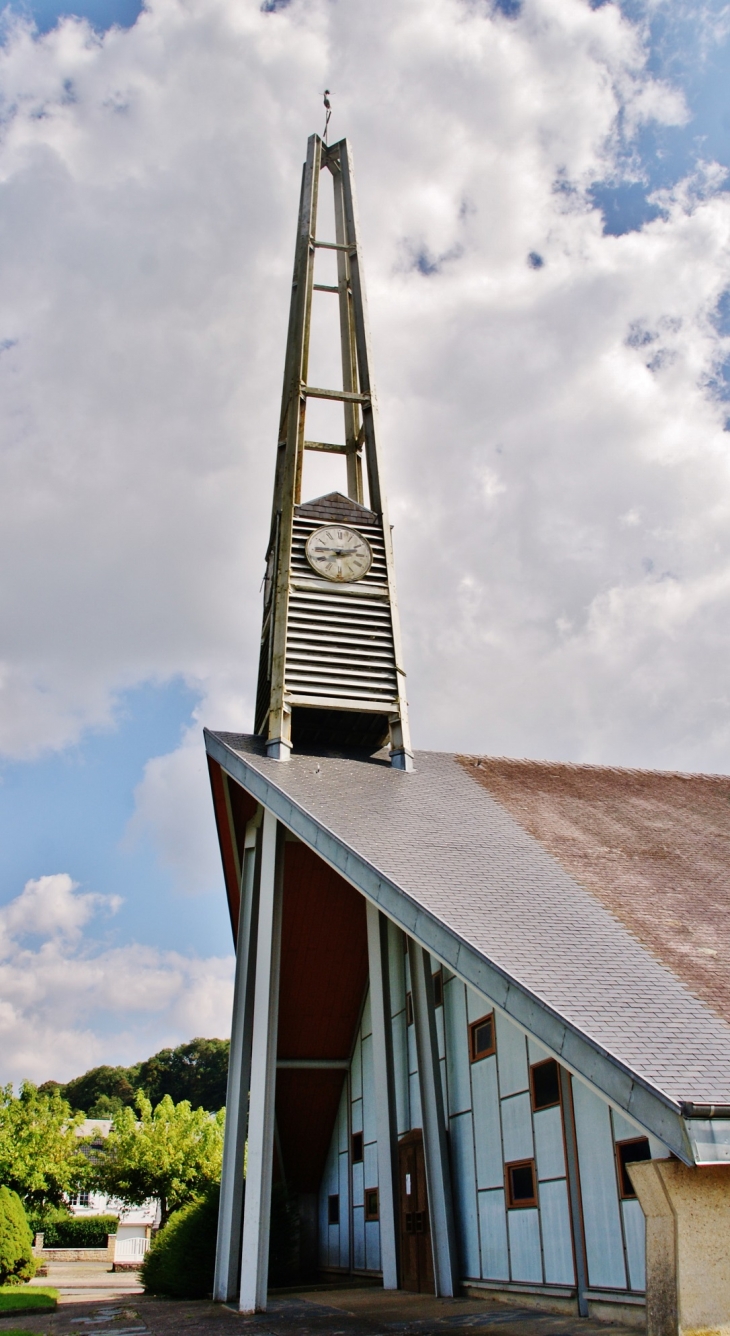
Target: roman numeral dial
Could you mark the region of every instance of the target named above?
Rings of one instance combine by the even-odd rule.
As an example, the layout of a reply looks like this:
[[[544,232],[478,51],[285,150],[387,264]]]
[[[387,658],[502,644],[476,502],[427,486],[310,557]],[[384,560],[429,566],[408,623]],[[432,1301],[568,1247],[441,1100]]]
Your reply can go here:
[[[370,545],[363,535],[350,527],[331,525],[314,530],[308,538],[305,549],[308,562],[317,574],[334,582],[353,582],[363,578],[371,567],[373,556]]]

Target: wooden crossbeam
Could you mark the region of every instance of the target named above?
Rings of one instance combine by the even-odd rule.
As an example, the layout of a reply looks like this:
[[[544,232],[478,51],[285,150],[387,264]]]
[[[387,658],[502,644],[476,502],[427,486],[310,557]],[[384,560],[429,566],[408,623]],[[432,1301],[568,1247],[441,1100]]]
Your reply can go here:
[[[304,440],[304,450],[323,452],[344,454],[348,453],[348,446],[343,444]]]
[[[367,394],[361,394],[350,391],[319,388],[306,385],[301,385],[301,394],[305,397],[311,397],[348,403],[369,404],[371,396]]]

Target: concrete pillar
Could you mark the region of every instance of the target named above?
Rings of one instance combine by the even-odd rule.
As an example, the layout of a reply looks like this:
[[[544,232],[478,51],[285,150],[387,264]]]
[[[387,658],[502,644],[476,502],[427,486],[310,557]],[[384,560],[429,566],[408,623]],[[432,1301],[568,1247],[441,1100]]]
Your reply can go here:
[[[459,1271],[454,1220],[451,1177],[440,1072],[430,956],[412,939],[408,937],[408,946],[423,1128],[423,1136],[436,1295],[451,1297],[458,1291]]]
[[[253,992],[258,914],[258,879],[256,875],[256,844],[261,812],[246,827],[239,917],[236,944],[236,965],[226,1103],[226,1118],[214,1283],[214,1299],[222,1303],[233,1298],[237,1291],[241,1249],[244,1151],[247,1133],[253,1011]]]
[[[727,1336],[730,1332],[730,1165],[687,1166],[674,1159],[629,1163],[627,1169],[646,1219],[647,1277],[647,1336]]]
[[[370,996],[372,1023],[378,1165],[378,1185],[381,1261],[384,1289],[397,1289],[399,1284],[398,1251],[398,1213],[395,1195],[397,1182],[396,1147],[395,1092],[393,1068],[388,949],[388,921],[373,904],[367,903],[367,914]]]
[[[283,872],[283,835],[273,814],[265,809],[261,840],[261,858],[250,1085],[247,1167],[243,1214],[243,1235],[239,1308],[242,1313],[266,1312],[272,1174],[275,1125],[275,1094]]]

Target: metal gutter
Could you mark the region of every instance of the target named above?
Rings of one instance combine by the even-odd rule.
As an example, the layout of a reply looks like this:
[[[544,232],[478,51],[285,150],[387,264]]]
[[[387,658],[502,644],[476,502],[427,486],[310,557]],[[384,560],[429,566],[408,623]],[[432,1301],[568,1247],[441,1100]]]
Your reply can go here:
[[[623,1110],[653,1134],[686,1165],[696,1162],[697,1143],[692,1141],[682,1115],[684,1107],[632,1071],[592,1039],[579,1031],[517,980],[500,969],[409,896],[407,892],[385,876],[256,769],[243,754],[230,748],[206,728],[204,734],[207,753],[235,780],[369,900],[378,906],[392,921],[520,1027],[547,1047],[573,1074],[597,1089],[614,1107]]]

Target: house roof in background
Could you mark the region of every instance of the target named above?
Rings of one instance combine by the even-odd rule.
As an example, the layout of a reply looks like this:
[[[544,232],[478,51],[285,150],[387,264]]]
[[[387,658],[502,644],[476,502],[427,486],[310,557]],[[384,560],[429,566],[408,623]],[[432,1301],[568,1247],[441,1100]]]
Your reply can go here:
[[[682,1102],[725,1104],[730,1102],[730,1027],[548,850],[474,775],[476,769],[448,753],[418,752],[414,774],[392,769],[385,758],[293,754],[288,764],[270,759],[259,737],[206,733],[208,752],[227,772],[408,931],[610,1097],[681,1152],[670,1120],[662,1131],[655,1098],[678,1111]]]

